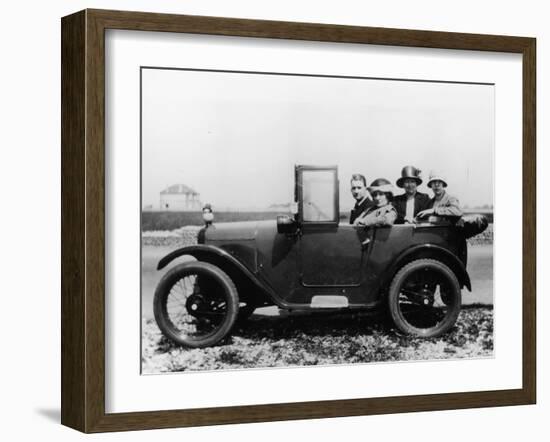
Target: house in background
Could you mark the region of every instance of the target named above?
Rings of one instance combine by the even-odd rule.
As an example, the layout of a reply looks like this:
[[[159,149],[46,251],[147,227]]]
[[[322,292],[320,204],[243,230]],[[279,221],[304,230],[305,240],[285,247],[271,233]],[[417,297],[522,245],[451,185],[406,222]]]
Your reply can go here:
[[[175,184],[168,187],[160,192],[160,210],[167,211],[199,211],[203,208],[200,199],[200,194],[191,188],[183,184]]]

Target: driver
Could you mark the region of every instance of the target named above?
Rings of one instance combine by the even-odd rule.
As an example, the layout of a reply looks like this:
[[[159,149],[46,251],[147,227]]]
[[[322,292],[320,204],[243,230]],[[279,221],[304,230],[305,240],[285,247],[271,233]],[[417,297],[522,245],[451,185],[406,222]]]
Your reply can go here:
[[[355,220],[354,225],[359,226],[389,226],[393,225],[397,217],[397,213],[391,202],[393,198],[393,187],[390,181],[383,178],[375,179],[368,188],[368,190],[374,199],[375,205],[371,207],[359,217]]]
[[[353,197],[356,201],[354,208],[351,211],[349,220],[350,224],[354,224],[355,220],[367,210],[374,205],[370,195],[367,189],[366,179],[364,175],[358,174],[353,174],[350,181],[351,187],[351,192]]]

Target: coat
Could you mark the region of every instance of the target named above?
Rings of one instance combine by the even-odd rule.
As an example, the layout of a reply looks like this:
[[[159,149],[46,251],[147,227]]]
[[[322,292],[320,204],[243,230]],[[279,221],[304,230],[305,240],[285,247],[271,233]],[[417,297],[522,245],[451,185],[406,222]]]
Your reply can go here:
[[[374,202],[372,200],[368,198],[364,198],[362,202],[359,204],[356,203],[353,209],[351,210],[350,215],[350,221],[349,219],[350,224],[354,224],[354,223],[356,219],[370,208],[374,206]]]
[[[397,217],[397,213],[395,209],[392,204],[388,204],[381,207],[374,206],[370,208],[361,216],[355,220],[354,225],[363,226],[367,227],[370,226],[389,226],[393,225]]]
[[[406,210],[407,200],[407,194],[405,193],[394,198],[392,203],[396,210],[397,214],[396,224],[401,224],[405,223]],[[415,218],[420,211],[428,209],[432,207],[430,197],[426,194],[420,192],[416,192],[414,199],[414,214]]]
[[[435,197],[430,200],[430,208],[434,208],[434,215],[438,216],[442,216],[459,217],[463,215],[462,209],[460,208],[459,201],[456,197],[452,196],[446,192],[438,202]]]

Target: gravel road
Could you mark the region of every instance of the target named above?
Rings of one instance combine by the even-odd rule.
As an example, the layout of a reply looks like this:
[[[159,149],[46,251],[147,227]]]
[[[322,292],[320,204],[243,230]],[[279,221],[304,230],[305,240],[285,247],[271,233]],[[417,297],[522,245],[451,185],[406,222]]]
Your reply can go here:
[[[256,313],[247,321],[234,329],[232,335],[220,345],[202,349],[188,349],[177,346],[162,336],[153,318],[143,319],[143,325],[142,374],[166,372],[298,366],[403,361],[492,357],[493,348],[493,311],[491,307],[470,306],[463,309],[452,332],[440,338],[424,339],[407,336],[399,333],[385,317],[365,314],[312,315],[302,316],[276,317]]]

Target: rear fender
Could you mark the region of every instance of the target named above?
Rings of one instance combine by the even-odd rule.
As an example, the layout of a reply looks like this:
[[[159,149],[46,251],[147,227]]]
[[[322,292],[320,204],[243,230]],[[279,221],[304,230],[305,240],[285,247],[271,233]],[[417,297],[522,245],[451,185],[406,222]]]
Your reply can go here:
[[[471,293],[471,281],[466,269],[462,262],[451,252],[439,246],[428,244],[422,244],[408,249],[403,252],[395,259],[393,263],[383,275],[381,287],[383,288],[388,287],[397,271],[406,264],[414,260],[427,258],[439,260],[448,266],[455,274],[461,287],[466,287]]]
[[[228,274],[237,287],[241,300],[248,301],[247,297],[249,293],[260,294],[259,298],[249,299],[259,306],[265,304],[273,304],[276,298],[271,288],[257,277],[257,276],[239,261],[226,251],[220,248],[213,246],[199,244],[178,249],[170,253],[161,259],[158,264],[157,270],[161,270],[171,262],[180,257],[187,256],[191,256],[200,261],[207,262],[216,266]]]

